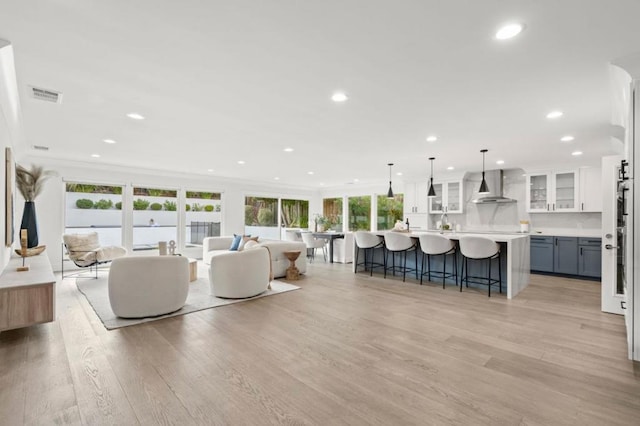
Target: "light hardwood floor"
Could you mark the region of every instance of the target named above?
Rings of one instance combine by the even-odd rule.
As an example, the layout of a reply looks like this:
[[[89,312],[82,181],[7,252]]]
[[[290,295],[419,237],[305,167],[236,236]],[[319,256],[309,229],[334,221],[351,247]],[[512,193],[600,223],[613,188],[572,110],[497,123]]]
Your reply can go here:
[[[302,290],[107,332],[71,279],[59,283],[57,322],[0,333],[0,425],[42,424],[129,425],[176,424],[257,425],[272,424],[358,425],[451,424],[474,425],[640,425],[640,369],[627,359],[623,318],[599,312],[600,283],[533,275],[531,285],[512,302],[500,295],[487,299],[486,290],[458,292],[454,286],[443,290],[439,284],[419,285],[413,282],[352,273],[349,266],[317,262],[310,266],[308,276],[297,282]]]

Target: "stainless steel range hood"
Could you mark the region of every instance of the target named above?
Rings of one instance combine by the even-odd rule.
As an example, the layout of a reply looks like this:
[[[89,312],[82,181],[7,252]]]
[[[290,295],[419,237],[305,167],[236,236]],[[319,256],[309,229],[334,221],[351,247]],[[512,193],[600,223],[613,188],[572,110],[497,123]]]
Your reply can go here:
[[[490,193],[486,194],[477,194],[476,198],[472,200],[473,203],[480,204],[510,203],[514,203],[518,200],[503,197],[503,183],[504,175],[503,170],[491,170],[485,172],[485,179],[489,188]]]

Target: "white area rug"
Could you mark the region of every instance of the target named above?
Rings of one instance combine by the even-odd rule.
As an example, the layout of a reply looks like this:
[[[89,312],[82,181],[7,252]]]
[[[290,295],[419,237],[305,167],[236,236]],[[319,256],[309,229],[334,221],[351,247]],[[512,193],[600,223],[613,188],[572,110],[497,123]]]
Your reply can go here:
[[[110,330],[157,320],[164,318],[187,314],[193,312],[247,301],[299,289],[300,287],[279,281],[272,281],[271,285],[272,289],[251,298],[243,299],[222,299],[210,295],[208,276],[202,277],[201,273],[205,272],[203,268],[199,268],[199,279],[191,283],[185,306],[176,312],[160,316],[136,319],[126,319],[115,316],[111,309],[109,299],[106,274],[96,280],[92,279],[82,279],[76,280],[76,287],[83,293],[106,328]]]

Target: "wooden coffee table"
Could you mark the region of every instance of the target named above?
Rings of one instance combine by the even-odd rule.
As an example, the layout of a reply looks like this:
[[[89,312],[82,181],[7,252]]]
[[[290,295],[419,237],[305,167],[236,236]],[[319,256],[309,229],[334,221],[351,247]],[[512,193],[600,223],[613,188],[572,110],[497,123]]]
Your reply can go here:
[[[189,258],[189,268],[190,282],[196,281],[198,277],[197,274],[197,259],[191,258]]]
[[[286,280],[299,280],[299,269],[295,266],[295,262],[301,253],[301,251],[285,251],[283,253],[290,262],[290,266],[286,269]]]

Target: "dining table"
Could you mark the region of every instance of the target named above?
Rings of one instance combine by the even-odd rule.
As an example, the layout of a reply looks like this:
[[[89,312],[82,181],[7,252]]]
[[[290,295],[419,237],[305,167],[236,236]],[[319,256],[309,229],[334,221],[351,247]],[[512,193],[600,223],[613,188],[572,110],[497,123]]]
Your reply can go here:
[[[323,231],[325,232],[313,232],[312,235],[317,238],[321,238],[329,240],[329,262],[333,264],[334,240],[337,239],[344,239],[345,234],[341,232]]]

